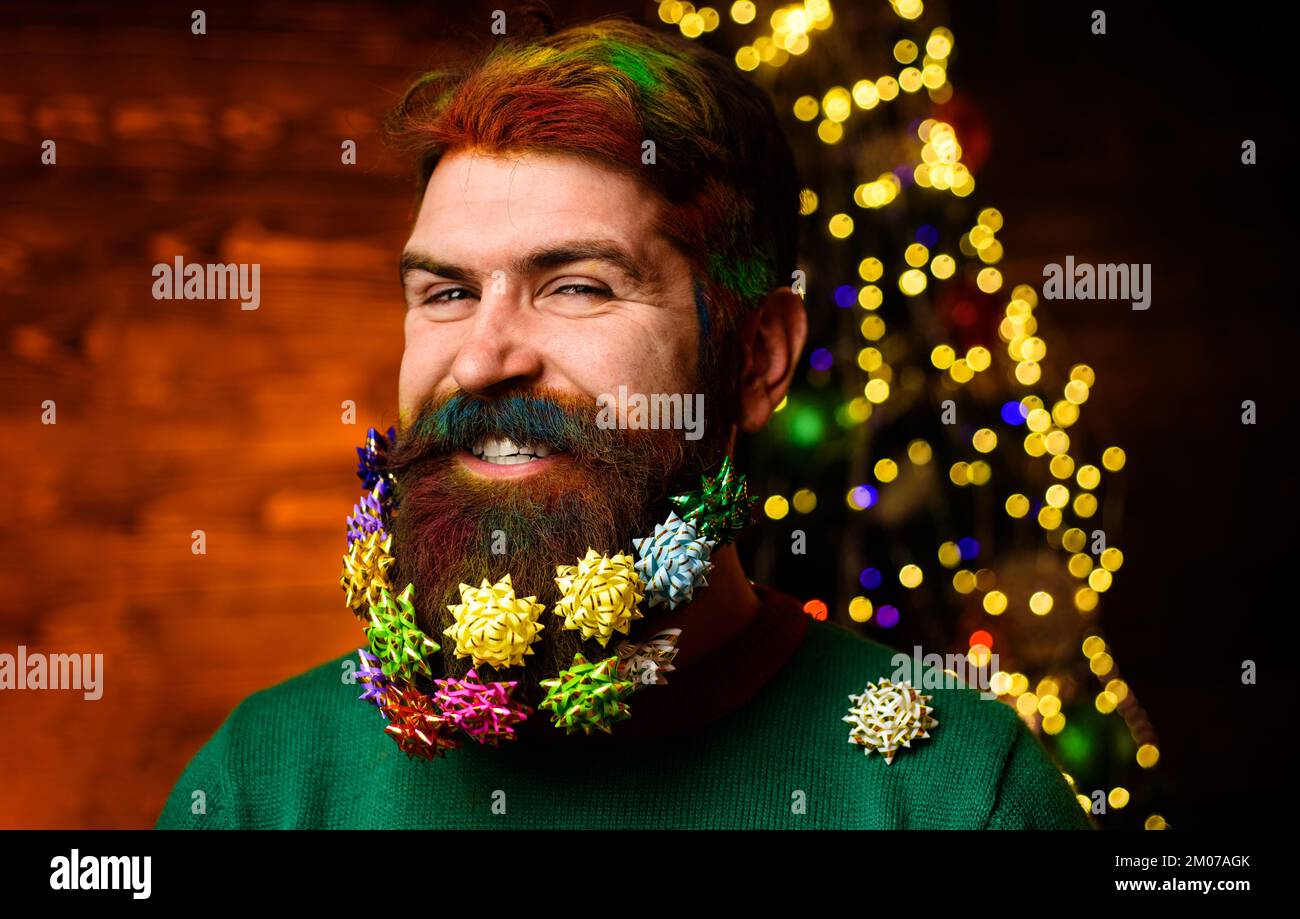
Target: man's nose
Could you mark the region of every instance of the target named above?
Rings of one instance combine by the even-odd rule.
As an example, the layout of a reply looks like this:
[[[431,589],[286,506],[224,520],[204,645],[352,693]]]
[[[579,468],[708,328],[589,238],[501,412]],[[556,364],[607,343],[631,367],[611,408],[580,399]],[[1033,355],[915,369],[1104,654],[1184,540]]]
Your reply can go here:
[[[452,367],[452,377],[463,392],[483,395],[498,390],[536,383],[543,369],[540,352],[535,346],[532,309],[515,285],[507,284],[503,290],[494,292],[489,284],[483,294],[473,317],[471,327],[457,354]]]

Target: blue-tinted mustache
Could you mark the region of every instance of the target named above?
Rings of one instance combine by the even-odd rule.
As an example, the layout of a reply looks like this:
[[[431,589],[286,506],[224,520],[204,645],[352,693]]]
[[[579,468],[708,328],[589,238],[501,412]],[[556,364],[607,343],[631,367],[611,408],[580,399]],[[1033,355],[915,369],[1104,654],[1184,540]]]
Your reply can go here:
[[[548,395],[512,394],[489,400],[457,392],[443,400],[426,405],[414,421],[398,435],[399,451],[404,456],[427,456],[469,448],[488,437],[507,438],[518,444],[546,444],[556,451],[589,455],[602,453],[616,442],[609,431],[601,430],[595,422],[597,410],[594,401],[576,397],[559,400]]]

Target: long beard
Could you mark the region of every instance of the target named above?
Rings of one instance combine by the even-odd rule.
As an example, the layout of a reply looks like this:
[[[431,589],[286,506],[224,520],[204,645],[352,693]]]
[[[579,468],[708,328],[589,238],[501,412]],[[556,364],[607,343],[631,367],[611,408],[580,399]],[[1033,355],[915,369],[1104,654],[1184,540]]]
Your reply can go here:
[[[429,403],[400,434],[388,467],[395,477],[398,506],[393,522],[396,583],[413,583],[419,628],[441,645],[441,676],[462,677],[474,665],[470,657],[457,657],[455,641],[443,633],[455,620],[448,606],[460,602],[460,584],[494,583],[508,572],[517,597],[534,597],[546,607],[537,620],[545,626],[522,668],[475,667],[481,680],[519,680],[518,697],[535,706],[544,694],[538,682],[570,666],[577,651],[590,661],[611,657],[624,636],[617,632],[604,647],[572,630],[553,611],[560,596],[555,580],[557,565],[574,565],[591,547],[602,553],[632,552],[632,539],[649,534],[670,508],[667,498],[697,485],[700,475],[717,465],[725,448],[723,425],[708,423],[701,441],[687,441],[680,430],[605,430],[596,425],[597,407],[592,400],[552,390],[535,390],[489,401],[458,393]],[[547,443],[563,454],[546,470],[519,479],[491,480],[469,471],[453,453],[489,436],[507,437],[517,443]],[[652,629],[655,613],[647,611],[637,627]]]

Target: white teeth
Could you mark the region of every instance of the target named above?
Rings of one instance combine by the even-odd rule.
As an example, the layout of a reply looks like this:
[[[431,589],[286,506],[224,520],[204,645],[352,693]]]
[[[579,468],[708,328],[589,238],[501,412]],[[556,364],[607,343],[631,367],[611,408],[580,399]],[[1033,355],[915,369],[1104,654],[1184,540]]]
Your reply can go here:
[[[546,444],[528,445],[520,445],[507,438],[496,438],[490,437],[482,440],[473,446],[472,451],[477,457],[491,463],[505,465],[512,465],[530,462],[534,459],[549,456],[554,451]]]

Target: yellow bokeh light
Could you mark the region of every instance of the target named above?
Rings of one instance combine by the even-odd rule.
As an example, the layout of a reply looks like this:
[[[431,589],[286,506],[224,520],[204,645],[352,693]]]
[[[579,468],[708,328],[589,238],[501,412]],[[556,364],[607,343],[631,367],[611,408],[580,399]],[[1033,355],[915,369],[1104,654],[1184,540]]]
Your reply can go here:
[[[1097,694],[1093,705],[1100,714],[1109,714],[1115,710],[1118,701],[1113,693],[1108,691],[1104,691]]]
[[[1157,764],[1160,755],[1157,747],[1149,743],[1141,745],[1136,754],[1136,759],[1139,765],[1145,769],[1149,769],[1153,767]]]
[[[987,593],[983,599],[982,605],[985,611],[991,615],[1001,615],[1006,609],[1008,604],[1008,600],[1005,594],[1000,591],[995,590]]]
[[[852,111],[852,97],[850,91],[845,87],[837,86],[827,91],[822,100],[822,109],[826,117],[832,121],[839,123],[847,120]]]
[[[1000,211],[995,208],[990,207],[981,210],[977,218],[977,225],[984,228],[994,234],[1003,228],[1003,217]]]
[[[943,28],[933,30],[926,43],[926,53],[929,57],[940,60],[946,58],[951,52],[953,45],[952,33],[948,30]]]
[[[757,12],[755,4],[750,0],[737,0],[731,5],[730,12],[731,17],[736,23],[744,25],[754,21]]]
[[[789,509],[789,503],[785,497],[778,495],[774,495],[766,499],[764,506],[764,511],[767,517],[774,520],[780,520],[787,516]]]
[[[824,143],[831,145],[838,143],[843,138],[843,128],[842,124],[828,118],[819,122],[817,131],[819,139]]]
[[[1078,380],[1090,388],[1095,385],[1095,372],[1091,367],[1085,364],[1077,364],[1072,367],[1069,374],[1070,381]]]
[[[874,371],[882,366],[883,358],[881,353],[876,347],[865,347],[859,351],[857,361],[859,367],[863,370],[869,372]]]
[[[898,474],[898,465],[893,459],[883,458],[874,465],[874,473],[878,481],[885,483],[894,481]]]
[[[678,23],[686,12],[686,5],[678,0],[664,0],[659,4],[658,11],[658,15],[663,22],[670,24],[674,24]]]
[[[870,110],[880,103],[880,95],[874,82],[869,80],[861,80],[854,84],[852,91],[853,100],[861,109]]]
[[[915,588],[922,582],[923,578],[922,570],[916,564],[907,564],[899,571],[899,580],[901,585],[907,588]]]
[[[756,48],[746,45],[738,49],[735,55],[735,62],[737,67],[743,71],[752,71],[756,69],[762,61],[761,56]]]
[[[900,290],[908,296],[915,296],[924,291],[927,285],[926,275],[918,269],[913,268],[903,272],[900,276],[898,282]]]
[[[872,602],[867,598],[863,596],[856,596],[850,602],[848,607],[850,618],[854,621],[860,623],[868,622],[872,617],[874,609]]]
[[[1053,599],[1051,595],[1044,591],[1038,591],[1031,595],[1029,605],[1032,612],[1036,615],[1042,616],[1050,613],[1053,607]]]
[[[843,239],[852,234],[854,225],[851,217],[843,212],[832,216],[828,223],[828,227],[831,234],[837,238]]]
[[[1113,660],[1110,654],[1104,651],[1090,658],[1090,668],[1095,675],[1100,676],[1104,676],[1111,672],[1113,668]]]
[[[815,493],[809,489],[800,489],[794,494],[792,502],[795,510],[800,513],[809,513],[815,509],[817,501]]]
[[[1015,371],[1015,375],[1018,381],[1024,385],[1032,385],[1037,382],[1041,375],[1041,370],[1040,365],[1032,361],[1022,361],[1017,364]]]
[[[873,257],[869,257],[862,260],[859,264],[858,271],[862,280],[869,282],[874,282],[879,280],[883,273],[883,263],[877,258]]]

